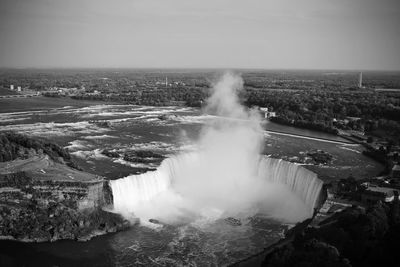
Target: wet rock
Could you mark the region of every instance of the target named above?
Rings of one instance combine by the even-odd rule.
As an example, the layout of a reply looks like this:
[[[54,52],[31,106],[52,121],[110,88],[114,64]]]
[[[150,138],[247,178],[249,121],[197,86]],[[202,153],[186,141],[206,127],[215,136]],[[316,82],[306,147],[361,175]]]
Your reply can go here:
[[[232,217],[227,217],[229,218],[224,219],[224,221],[233,226],[241,226],[242,224],[240,220],[238,219],[236,219]]]
[[[173,114],[163,114],[157,117],[159,118],[157,119],[161,120],[166,121],[164,120],[169,120],[176,119],[177,117],[177,115]]]
[[[124,160],[129,161],[135,163],[142,163],[146,164],[153,163],[157,163],[161,161],[161,160],[165,158],[163,155],[147,150],[138,150],[134,151],[128,152],[124,154]]]
[[[113,158],[118,158],[120,157],[119,153],[118,153],[114,151],[110,151],[105,149],[106,150],[104,150],[100,153],[108,157]]]
[[[161,224],[161,222],[159,220],[155,219],[149,219],[149,222],[155,224]]]
[[[314,151],[311,151],[306,154],[311,157],[316,164],[328,164],[333,158],[333,156],[327,152],[326,152],[322,150],[318,150]]]

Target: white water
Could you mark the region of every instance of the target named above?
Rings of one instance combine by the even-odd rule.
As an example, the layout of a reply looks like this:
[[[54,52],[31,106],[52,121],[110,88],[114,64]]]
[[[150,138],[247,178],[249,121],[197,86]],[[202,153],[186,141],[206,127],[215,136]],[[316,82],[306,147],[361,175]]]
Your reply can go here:
[[[229,184],[222,185],[214,181],[205,188],[200,184],[205,181],[190,181],[188,168],[195,172],[200,155],[193,153],[188,153],[164,160],[158,170],[139,175],[133,175],[110,182],[114,199],[114,210],[129,218],[138,217],[144,222],[151,218],[155,218],[169,222],[177,222],[177,217],[183,217],[182,213],[190,212],[197,216],[218,217],[225,212],[232,214],[232,206],[237,213],[247,211],[261,201],[270,202],[265,205],[272,205],[275,211],[271,212],[271,216],[294,222],[311,216],[318,199],[322,186],[322,181],[318,179],[316,174],[301,166],[278,159],[264,158],[259,161],[258,168],[258,173],[245,184],[238,184],[236,180]],[[203,190],[207,190],[206,195]]]
[[[282,184],[290,188],[291,191],[301,198],[304,203],[310,208],[311,212],[313,211],[317,204],[318,199],[320,195],[323,183],[322,181],[318,179],[316,174],[305,168],[294,163],[292,163],[279,159],[267,158],[260,161],[259,170],[259,175],[272,182]]]
[[[174,174],[176,161],[170,158],[163,161],[159,168],[157,170],[138,175],[131,175],[127,177],[111,181],[111,186],[113,194],[114,206],[115,211],[125,214],[135,212],[135,207],[151,200],[160,193],[166,191],[170,188],[171,178]]]

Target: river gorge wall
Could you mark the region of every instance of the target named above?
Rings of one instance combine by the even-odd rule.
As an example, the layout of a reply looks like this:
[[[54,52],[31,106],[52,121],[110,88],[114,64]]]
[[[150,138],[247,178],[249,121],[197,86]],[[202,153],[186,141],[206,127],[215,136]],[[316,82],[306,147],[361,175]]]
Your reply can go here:
[[[29,174],[19,172],[15,173],[2,174],[0,178],[0,238],[30,242],[52,241],[63,239],[87,240],[94,236],[110,232],[114,232],[125,228],[129,225],[120,215],[104,211],[103,208],[112,203],[112,196],[107,182],[102,179],[87,181],[44,180],[36,179]]]

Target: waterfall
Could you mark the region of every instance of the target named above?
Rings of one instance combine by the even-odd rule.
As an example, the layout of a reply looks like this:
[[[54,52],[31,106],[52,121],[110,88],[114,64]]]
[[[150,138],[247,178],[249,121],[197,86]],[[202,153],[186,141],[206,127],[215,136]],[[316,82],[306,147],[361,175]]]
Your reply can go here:
[[[159,194],[166,191],[170,188],[172,180],[180,166],[185,164],[184,160],[188,160],[193,155],[182,155],[165,159],[156,170],[137,175],[132,175],[119,179],[110,181],[113,197],[114,210],[123,214],[132,213],[137,206],[144,202],[149,201]]]
[[[151,200],[156,195],[166,190],[170,187],[171,179],[171,173],[173,173],[173,160],[169,159],[166,159],[157,170],[138,175],[131,175],[117,180],[109,181],[112,189],[115,211],[123,213],[127,211],[131,211],[134,207],[142,202]]]
[[[135,212],[135,208],[142,207],[144,203],[149,202],[161,193],[174,190],[174,179],[180,176],[180,179],[188,173],[184,171],[189,164],[195,165],[195,163],[199,158],[196,153],[188,153],[165,159],[157,170],[138,175],[131,175],[127,177],[116,180],[110,181],[110,183],[114,199],[114,207],[115,211],[125,214]],[[259,163],[257,176],[262,180],[264,179],[271,183],[276,183],[285,185],[304,202],[309,209],[311,215],[320,195],[323,182],[317,178],[316,174],[299,165],[278,159],[268,158],[262,158]]]
[[[303,200],[312,212],[318,203],[318,200],[320,196],[323,183],[317,176],[315,173],[299,165],[279,159],[269,158],[265,158],[260,161],[259,170],[259,176],[263,177],[269,181],[286,185],[297,195]]]

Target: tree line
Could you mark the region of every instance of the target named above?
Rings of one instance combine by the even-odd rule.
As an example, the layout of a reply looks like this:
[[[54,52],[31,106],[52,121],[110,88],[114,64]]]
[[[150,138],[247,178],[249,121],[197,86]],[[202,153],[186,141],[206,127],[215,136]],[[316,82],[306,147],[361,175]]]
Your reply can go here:
[[[67,150],[60,146],[54,143],[35,138],[32,138],[22,134],[13,132],[2,132],[0,135],[0,162],[11,161],[17,159],[25,159],[37,154],[44,154],[48,155],[51,159],[57,162],[64,163],[71,167],[79,169],[79,168],[73,161],[70,154]]]

